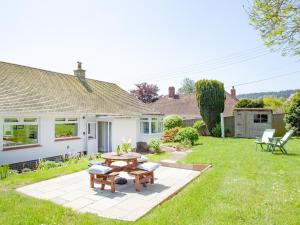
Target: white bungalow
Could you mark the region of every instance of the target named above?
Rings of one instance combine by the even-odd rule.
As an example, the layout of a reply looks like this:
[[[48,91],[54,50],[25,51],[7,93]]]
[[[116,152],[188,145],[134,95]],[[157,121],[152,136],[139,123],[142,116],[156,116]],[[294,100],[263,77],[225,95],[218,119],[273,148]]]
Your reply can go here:
[[[74,71],[74,75],[70,75],[3,62],[0,62],[0,165],[31,161],[41,158],[47,158],[77,152],[85,151],[89,154],[100,152],[107,152],[116,150],[117,145],[121,144],[123,139],[131,139],[134,148],[138,142],[146,142],[150,137],[160,138],[162,130],[162,115],[141,102],[115,84],[86,78],[80,62],[78,62],[78,68]]]

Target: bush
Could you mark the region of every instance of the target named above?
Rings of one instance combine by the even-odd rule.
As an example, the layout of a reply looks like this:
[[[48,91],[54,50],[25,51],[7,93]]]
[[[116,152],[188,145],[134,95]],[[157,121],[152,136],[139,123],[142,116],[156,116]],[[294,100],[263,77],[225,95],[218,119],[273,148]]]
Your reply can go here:
[[[286,123],[286,127],[288,130],[292,128],[299,132],[300,130],[300,90],[293,95],[286,108],[286,112],[285,117],[284,119]]]
[[[8,173],[9,178],[10,176],[14,176],[19,174],[18,170],[9,170]]]
[[[29,168],[23,168],[21,172],[22,173],[27,173],[33,171]]]
[[[175,138],[175,141],[181,142],[181,143],[185,142],[190,141],[191,145],[194,145],[195,141],[197,141],[199,138],[198,132],[195,128],[189,127],[185,127],[187,128],[181,128],[178,132]]]
[[[172,128],[168,130],[164,131],[162,139],[165,142],[174,142],[175,140],[175,138],[180,128],[176,127],[174,128]]]
[[[199,120],[197,121],[193,124],[193,128],[194,128],[198,131],[200,131],[201,127],[205,126],[205,124],[203,120]]]
[[[221,137],[222,136],[221,125],[219,122],[217,125],[216,123],[216,125],[212,130],[211,132],[212,136],[217,137]]]
[[[4,179],[8,176],[9,170],[9,166],[7,165],[4,165],[0,166],[0,180]]]
[[[152,138],[150,139],[149,140],[147,144],[148,144],[148,147],[151,152],[156,153],[160,152],[160,141],[157,139]]]
[[[164,130],[167,130],[178,127],[182,127],[183,125],[183,120],[181,116],[177,115],[172,115],[165,117],[163,121],[164,126]]]
[[[46,161],[42,160],[39,162],[38,169],[39,170],[49,170],[47,169],[58,167],[64,165],[61,163],[57,163],[54,161]]]

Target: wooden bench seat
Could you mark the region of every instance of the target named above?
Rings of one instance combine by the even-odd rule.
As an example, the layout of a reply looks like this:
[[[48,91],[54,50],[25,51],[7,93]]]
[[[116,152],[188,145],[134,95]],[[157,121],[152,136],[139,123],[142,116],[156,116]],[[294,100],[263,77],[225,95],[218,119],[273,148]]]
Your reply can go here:
[[[153,184],[154,182],[154,173],[153,171],[137,170],[132,170],[134,171],[130,171],[129,174],[135,176],[135,185],[136,191],[140,192],[140,186],[141,184],[145,187],[147,183],[149,183]]]
[[[101,190],[104,190],[106,184],[107,185],[111,186],[111,191],[114,192],[115,192],[115,178],[120,174],[116,172],[110,172],[112,173],[102,174],[98,174],[90,173],[90,187],[93,188],[95,183],[100,184],[101,184]]]

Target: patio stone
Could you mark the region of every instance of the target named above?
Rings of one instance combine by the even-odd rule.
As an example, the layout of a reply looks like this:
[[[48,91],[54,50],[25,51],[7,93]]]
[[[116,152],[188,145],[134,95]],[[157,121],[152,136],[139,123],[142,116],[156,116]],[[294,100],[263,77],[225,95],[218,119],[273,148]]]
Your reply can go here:
[[[136,192],[133,177],[125,173],[119,173],[129,181],[124,185],[116,185],[116,192],[113,194],[108,186],[104,190],[100,190],[99,185],[95,185],[95,188],[90,188],[88,171],[83,171],[55,178],[19,188],[16,191],[38,198],[47,199],[53,202],[83,213],[87,212],[97,214],[98,216],[129,221],[134,221],[146,214],[150,210],[178,192],[183,187],[193,179],[200,175],[200,171],[160,166],[155,172],[155,180],[154,184],[149,184],[145,187],[141,186],[140,192]]]

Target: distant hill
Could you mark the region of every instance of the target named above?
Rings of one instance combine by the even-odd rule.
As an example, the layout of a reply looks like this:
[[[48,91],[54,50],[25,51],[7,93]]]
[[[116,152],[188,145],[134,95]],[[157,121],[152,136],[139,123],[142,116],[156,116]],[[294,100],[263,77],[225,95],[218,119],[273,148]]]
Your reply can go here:
[[[261,92],[253,93],[243,94],[237,95],[238,100],[239,99],[244,98],[250,98],[254,99],[263,97],[268,96],[270,96],[278,98],[283,97],[283,98],[287,98],[291,95],[295,93],[298,90],[283,90],[285,91],[271,92]]]

